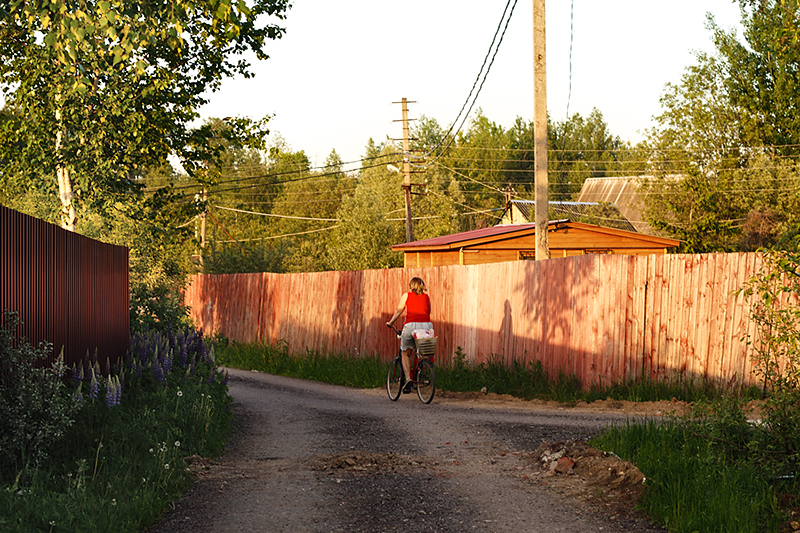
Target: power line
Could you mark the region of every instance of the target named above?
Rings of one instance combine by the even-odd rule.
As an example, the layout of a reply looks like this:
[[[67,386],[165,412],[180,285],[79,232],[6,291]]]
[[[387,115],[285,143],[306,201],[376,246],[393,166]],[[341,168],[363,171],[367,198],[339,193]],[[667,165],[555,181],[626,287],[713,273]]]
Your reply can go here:
[[[302,217],[297,216],[283,215],[259,212],[250,211],[215,205],[216,208],[236,212],[264,216],[280,218],[300,220],[325,221],[334,221],[338,223],[339,219],[322,218]]]
[[[434,162],[440,158],[448,150],[454,139],[459,133],[470,113],[478,97],[487,78],[505,34],[518,0],[514,0],[513,4],[507,18],[505,17],[512,0],[508,0],[505,7],[499,23],[492,40],[477,77],[461,109],[447,132],[432,149],[428,150],[425,155],[414,158],[417,159],[423,159],[435,152],[437,148],[441,147],[445,139],[449,139],[446,147],[429,164]],[[480,79],[480,84],[467,112],[463,117],[457,130],[453,133],[453,128],[458,121],[471,98],[477,84]],[[501,26],[503,29],[496,47],[495,44]],[[491,60],[483,73],[487,60],[491,54]],[[427,165],[418,165],[423,168]],[[502,25],[505,19],[505,26]]]

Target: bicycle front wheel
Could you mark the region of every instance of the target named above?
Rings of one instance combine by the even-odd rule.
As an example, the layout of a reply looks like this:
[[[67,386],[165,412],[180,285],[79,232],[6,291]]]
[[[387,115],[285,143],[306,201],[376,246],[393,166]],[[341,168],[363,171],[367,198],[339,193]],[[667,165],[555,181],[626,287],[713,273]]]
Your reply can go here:
[[[433,399],[435,393],[436,387],[435,372],[432,364],[429,360],[425,359],[420,361],[417,374],[417,391],[419,400],[428,405]]]
[[[386,385],[388,396],[393,401],[397,401],[401,394],[402,387],[404,383],[402,365],[400,356],[396,356],[391,362],[388,369]]]

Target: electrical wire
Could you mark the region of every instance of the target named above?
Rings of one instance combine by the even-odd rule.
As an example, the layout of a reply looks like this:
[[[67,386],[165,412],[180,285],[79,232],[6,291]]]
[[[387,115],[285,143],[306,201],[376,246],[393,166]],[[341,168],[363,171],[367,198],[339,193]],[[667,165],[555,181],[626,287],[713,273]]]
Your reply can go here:
[[[445,139],[449,139],[446,147],[429,163],[422,165],[413,165],[419,168],[423,168],[439,159],[450,147],[454,139],[459,133],[470,113],[478,97],[487,78],[505,34],[517,3],[517,0],[511,5],[511,0],[508,0],[493,38],[475,81],[461,109],[447,132],[432,149],[428,150],[423,156],[414,156],[414,159],[425,159],[433,153],[440,147]],[[462,119],[461,115],[472,97],[472,103]],[[461,117],[461,122],[457,130],[453,133],[453,128],[459,120]],[[484,68],[490,55],[491,59],[484,74]],[[473,99],[472,96],[474,92],[479,80],[481,80]],[[499,41],[497,39],[498,33],[503,26]],[[506,19],[506,14],[508,10],[510,4],[511,9]],[[505,26],[502,25],[505,19]],[[495,47],[496,40],[498,45]]]
[[[320,218],[304,217],[284,215],[250,211],[215,205],[216,208],[230,211],[255,215],[279,218],[291,219],[300,220],[323,221],[329,221],[338,222],[340,219]]]

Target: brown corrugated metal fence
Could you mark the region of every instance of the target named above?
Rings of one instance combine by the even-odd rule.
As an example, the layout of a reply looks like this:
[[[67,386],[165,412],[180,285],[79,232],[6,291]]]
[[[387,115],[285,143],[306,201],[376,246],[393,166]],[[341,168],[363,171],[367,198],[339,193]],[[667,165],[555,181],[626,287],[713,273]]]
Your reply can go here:
[[[312,349],[349,355],[378,354],[388,359],[395,348],[395,337],[384,327],[411,276],[421,275],[430,289],[440,362],[450,363],[457,346],[476,364],[498,357],[506,362],[539,360],[550,373],[564,372],[578,376],[584,384],[606,384],[644,376],[660,379],[707,379],[727,384],[755,384],[749,348],[741,339],[754,331],[748,312],[748,302],[733,293],[758,267],[761,259],[755,254],[617,256],[597,254],[539,262],[525,261],[468,266],[293,274],[200,275],[193,277],[185,295],[194,320],[207,334],[220,333],[235,341],[274,343],[283,339],[294,353]]]
[[[22,324],[16,333],[35,344],[44,340],[52,342],[55,357],[63,347],[67,364],[83,359],[88,351],[93,357],[95,350],[102,365],[107,359],[114,363],[128,349],[130,329],[128,279],[128,248],[106,244],[69,231],[0,205],[0,309],[10,309],[19,313]]]

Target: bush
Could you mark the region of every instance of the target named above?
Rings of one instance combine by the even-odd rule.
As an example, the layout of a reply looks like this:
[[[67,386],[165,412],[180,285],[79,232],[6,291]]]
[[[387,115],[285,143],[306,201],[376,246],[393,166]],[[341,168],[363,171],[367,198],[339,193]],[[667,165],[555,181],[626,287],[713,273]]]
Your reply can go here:
[[[198,331],[187,328],[179,331],[147,332],[133,335],[130,348],[121,363],[112,368],[103,368],[91,359],[71,369],[72,385],[65,388],[72,393],[67,399],[78,406],[75,421],[46,459],[15,474],[0,475],[0,531],[97,531],[137,532],[155,522],[165,507],[190,485],[192,479],[183,458],[195,455],[210,457],[222,452],[232,424],[226,374],[217,370],[212,349]]]
[[[754,297],[750,311],[752,320],[756,323],[756,334],[745,339],[753,349],[753,356],[757,371],[763,379],[765,391],[768,395],[765,406],[764,427],[775,444],[773,451],[783,455],[786,460],[797,464],[800,457],[800,412],[797,408],[800,403],[800,252],[790,251],[764,251],[765,262],[760,272],[749,280],[739,292],[747,297]]]
[[[25,338],[15,343],[13,334],[20,322],[17,313],[5,310],[0,328],[0,472],[19,472],[25,465],[38,463],[46,458],[53,445],[63,437],[65,432],[72,424],[75,405],[69,397],[63,378],[66,368],[61,357],[49,366],[45,364],[52,351],[52,346],[45,342],[34,348]]]

